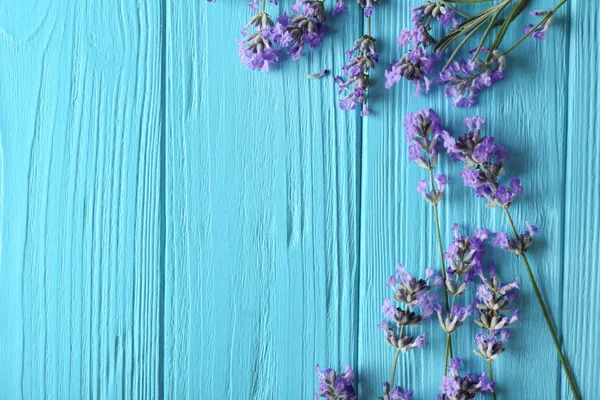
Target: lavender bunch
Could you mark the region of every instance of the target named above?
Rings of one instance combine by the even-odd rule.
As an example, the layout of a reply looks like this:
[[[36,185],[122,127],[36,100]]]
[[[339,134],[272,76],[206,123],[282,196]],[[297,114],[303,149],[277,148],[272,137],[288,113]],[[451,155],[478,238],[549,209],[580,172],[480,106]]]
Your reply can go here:
[[[449,134],[443,130],[439,116],[431,109],[423,109],[416,114],[408,113],[405,119],[406,139],[409,144],[409,162],[413,161],[420,167],[428,170],[430,180],[420,180],[417,187],[417,192],[421,194],[425,200],[433,206],[435,218],[435,226],[437,234],[442,277],[445,282],[447,277],[439,214],[438,205],[444,195],[448,180],[445,174],[438,174],[434,175],[433,171],[437,164],[441,139]],[[460,309],[452,310],[450,306],[448,287],[444,286],[444,295],[445,311],[451,315],[456,315],[462,312]],[[446,343],[444,367],[447,363],[448,357],[452,358],[452,340],[448,333]],[[441,306],[439,306],[439,312],[441,312]]]
[[[331,400],[357,400],[358,398],[354,385],[355,375],[349,364],[343,374],[339,374],[334,370],[330,368],[323,371],[318,364],[314,367],[317,374],[317,378],[320,383],[317,391],[314,396],[314,400],[319,400],[319,397]]]
[[[485,372],[480,376],[473,374],[468,374],[462,377],[458,371],[462,364],[461,358],[453,358],[447,368],[450,374],[449,376],[444,376],[440,390],[444,396],[451,400],[463,400],[474,399],[478,393],[484,394],[490,392],[494,392],[495,382],[487,380]],[[443,398],[441,394],[436,397],[439,400]]]
[[[402,391],[394,386],[395,373],[397,362],[400,352],[406,352],[415,348],[422,348],[426,343],[426,334],[415,336],[405,334],[408,328],[421,326],[423,320],[429,319],[433,313],[436,301],[436,295],[428,293],[433,287],[440,286],[443,282],[441,277],[435,275],[433,269],[426,269],[424,278],[417,280],[403,265],[399,264],[394,275],[390,276],[387,283],[394,293],[392,297],[384,299],[382,311],[386,316],[378,326],[384,331],[386,343],[396,350],[391,372],[390,385],[394,391]]]
[[[344,75],[347,76],[346,82],[339,76],[335,78],[335,82],[339,85],[339,94],[346,92],[346,95],[340,99],[339,103],[341,110],[355,110],[358,104],[362,104],[361,116],[369,116],[369,111],[367,104],[367,90],[372,84],[370,77],[372,68],[374,69],[378,60],[378,56],[376,52],[375,39],[367,34],[356,41],[351,49],[347,51],[349,62],[343,68]]]
[[[470,107],[477,103],[477,96],[482,90],[491,86],[505,77],[506,56],[523,42],[530,34],[535,39],[543,39],[552,22],[553,14],[568,0],[562,0],[553,10],[533,11],[529,14],[544,17],[535,25],[531,24],[524,28],[524,36],[505,52],[501,50],[507,31],[516,18],[525,8],[529,0],[518,0],[511,9],[512,0],[502,0],[472,15],[460,10],[461,3],[474,3],[470,1],[459,1],[456,7],[443,0],[427,2],[412,9],[413,28],[403,29],[397,41],[398,45],[404,47],[412,44],[412,48],[397,61],[393,60],[386,72],[386,85],[388,89],[403,78],[416,85],[415,95],[422,90],[428,92],[433,81],[434,68],[437,61],[444,57],[444,65],[436,83],[446,87],[445,92],[446,97],[453,99],[453,107]],[[463,48],[475,34],[482,32],[478,45],[470,53],[470,57],[461,61],[455,61]],[[432,21],[438,21],[443,29],[450,28],[439,41],[430,34]],[[499,27],[494,40],[487,42],[495,27]],[[452,50],[448,56],[441,56],[447,50]]]
[[[444,365],[448,364],[448,358],[452,358],[451,351],[451,334],[457,330],[473,312],[473,305],[462,306],[457,304],[457,298],[463,295],[467,287],[477,275],[481,269],[481,264],[484,253],[484,243],[489,237],[489,232],[485,229],[476,229],[474,235],[470,236],[466,236],[460,235],[458,224],[454,224],[452,230],[454,234],[453,240],[449,246],[444,258],[448,261],[448,265],[445,276],[445,289],[451,296],[451,308],[446,310],[446,316],[443,315],[441,305],[436,305],[436,310],[441,328],[443,329],[447,336],[447,342],[444,360]]]
[[[257,0],[248,4],[255,13],[245,26],[241,30],[241,34],[246,38],[238,43],[239,47],[238,52],[243,64],[252,70],[260,69],[265,72],[269,71],[270,67],[279,61],[278,54],[278,50],[273,47],[271,30],[274,24],[270,17],[265,11],[265,1],[262,2],[262,11],[258,12],[258,7]],[[255,27],[256,31],[250,34],[248,32],[251,26]],[[277,4],[275,0],[270,0],[272,3]]]
[[[277,19],[277,22],[271,31],[271,35],[274,41],[282,48],[287,48],[287,53],[292,55],[293,60],[298,60],[304,53],[305,44],[312,49],[317,49],[322,42],[327,29],[325,23],[326,17],[326,13],[324,5],[324,0],[297,0],[296,4],[292,7],[292,11],[296,14],[290,15],[284,14]]]
[[[454,13],[446,4],[438,1],[430,1],[411,10],[413,26],[411,29],[402,29],[396,43],[402,47],[413,46],[398,60],[393,60],[385,72],[386,82],[385,86],[389,89],[403,78],[416,85],[415,96],[422,90],[428,93],[433,80],[430,76],[434,71],[435,64],[443,55],[439,52],[433,51],[433,47],[438,41],[430,34],[431,28],[431,22],[436,20],[446,27],[451,24],[455,25],[459,22]]]
[[[494,243],[521,258],[539,303],[572,392],[576,400],[580,399],[575,382],[559,343],[549,312],[532,271],[526,254],[532,243],[534,235],[539,229],[527,223],[527,232],[518,233],[509,210],[516,198],[523,193],[520,179],[512,178],[508,185],[501,184],[500,179],[504,173],[504,162],[509,158],[508,151],[504,147],[496,144],[493,136],[481,136],[481,128],[485,122],[482,118],[477,116],[465,119],[468,131],[456,139],[445,132],[443,136],[444,144],[451,158],[456,161],[464,163],[464,168],[461,174],[465,185],[474,189],[477,196],[482,197],[488,200],[487,207],[493,208],[498,207],[503,209],[514,237],[509,238],[508,234],[503,232],[494,233]]]
[[[519,280],[517,277],[513,282],[500,283],[499,279],[495,274],[495,266],[491,265],[489,269],[489,280],[480,269],[479,273],[482,283],[478,286],[477,293],[477,298],[474,302],[477,312],[477,317],[474,322],[486,331],[487,335],[483,333],[478,333],[475,338],[475,342],[478,347],[473,352],[487,361],[490,378],[493,380],[493,368],[492,363],[501,354],[505,351],[504,342],[510,338],[510,328],[514,323],[519,321],[519,310],[513,311],[511,316],[505,315],[512,311],[511,304],[518,301]],[[493,397],[496,398],[495,392]]]

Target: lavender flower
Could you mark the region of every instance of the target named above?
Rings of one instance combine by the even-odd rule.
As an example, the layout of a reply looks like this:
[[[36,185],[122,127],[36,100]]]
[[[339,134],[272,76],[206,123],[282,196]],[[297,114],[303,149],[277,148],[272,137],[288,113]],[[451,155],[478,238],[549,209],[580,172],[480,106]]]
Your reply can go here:
[[[490,87],[497,82],[504,79],[505,56],[496,49],[488,63],[478,58],[474,60],[468,60],[460,62],[454,61],[445,69],[439,74],[438,81],[439,85],[447,86],[445,93],[446,97],[454,99],[452,103],[454,107],[470,107],[476,104],[478,94],[485,88]],[[482,52],[487,51],[483,48]]]
[[[403,29],[397,39],[397,44],[404,47],[410,44],[414,45],[411,49],[398,60],[393,60],[385,72],[386,81],[385,87],[389,89],[397,82],[404,78],[416,85],[415,94],[417,96],[422,89],[428,94],[432,80],[428,75],[433,73],[435,64],[441,58],[441,53],[430,53],[430,46],[436,43],[435,39],[428,33],[430,29],[429,24],[422,25],[422,18],[417,16],[413,8],[413,19],[415,26],[411,29]]]
[[[495,267],[492,265],[489,269],[489,280],[482,271],[478,273],[483,283],[478,286],[477,295],[478,299],[475,300],[474,304],[478,312],[478,317],[475,321],[475,323],[489,332],[489,340],[493,343],[493,338],[498,334],[502,334],[501,330],[504,330],[514,323],[519,321],[519,310],[513,311],[511,316],[503,315],[510,310],[510,304],[518,301],[519,280],[517,277],[513,282],[504,283],[500,283],[498,277],[494,275]],[[508,338],[509,336],[504,333],[501,337]],[[481,337],[475,341],[481,341]]]
[[[487,229],[477,229],[473,236],[463,236],[459,234],[459,226],[454,224],[452,230],[454,233],[454,238],[443,257],[448,260],[448,265],[446,279],[446,288],[450,294],[462,294],[468,284],[481,269],[481,263],[484,253],[484,243],[489,237],[489,233]],[[463,276],[463,281],[458,287],[459,279]],[[456,282],[452,281],[456,275]]]
[[[279,61],[278,56],[278,50],[273,47],[272,41],[271,30],[273,23],[269,15],[264,12],[257,12],[241,30],[242,36],[247,37],[242,41],[238,41],[239,48],[238,53],[241,58],[243,64],[254,70],[259,69],[263,71],[268,71],[272,65]],[[250,26],[254,26],[258,30],[248,35],[248,30]]]
[[[481,138],[480,127],[486,122],[481,118],[476,116],[471,118],[466,118],[464,122],[469,131],[456,139],[452,138],[447,132],[443,132],[444,145],[447,149],[450,156],[456,161],[463,161],[465,168],[461,174],[465,185],[473,188],[478,196],[485,197],[489,202],[488,207],[501,206],[508,209],[518,194],[522,194],[520,179],[516,178],[511,179],[508,187],[498,183],[499,179],[504,172],[503,163],[509,156],[506,148],[495,143],[494,137],[490,136]]]
[[[428,2],[411,9],[411,15],[414,26],[423,26],[423,23],[431,19],[437,19],[444,27],[457,26],[461,21],[455,17],[454,11],[450,9],[444,4],[438,1],[428,1]]]
[[[459,305],[455,305],[445,318],[442,315],[442,309],[440,304],[437,304],[435,311],[437,312],[440,325],[445,332],[449,334],[457,330],[464,322],[468,317],[472,315],[472,306],[464,307]]]
[[[539,230],[538,228],[532,225],[526,221],[527,230],[514,239],[509,239],[507,233],[503,232],[499,232],[493,233],[494,241],[492,242],[505,250],[507,250],[518,256],[526,252],[532,244],[534,236]]]
[[[364,15],[366,18],[370,18],[372,14],[373,8],[375,4],[380,2],[380,0],[357,0],[357,2],[364,10]]]
[[[523,33],[526,35],[531,33],[530,37],[531,36],[533,40],[545,40],[545,34],[550,27],[553,21],[553,11],[549,10],[533,10],[528,13],[533,16],[540,16],[544,17],[541,22],[541,25],[537,26],[537,27],[533,24],[529,24],[523,29]],[[532,32],[534,28],[536,29]]]
[[[461,366],[462,362],[461,358],[453,358],[450,365],[447,368],[451,375],[442,377],[442,384],[440,387],[440,391],[450,400],[463,400],[474,399],[478,393],[484,394],[488,392],[493,392],[494,390],[495,383],[491,381],[487,381],[485,372],[480,376],[472,374],[468,374],[464,376],[459,375],[458,370]],[[442,396],[438,394],[437,399],[441,400]]]
[[[355,41],[354,45],[347,53],[349,60],[348,64],[343,67],[344,74],[349,78],[345,81],[339,76],[335,78],[335,82],[339,85],[339,93],[348,92],[346,96],[339,100],[340,108],[344,110],[355,110],[358,104],[362,104],[361,116],[369,116],[369,111],[367,105],[367,88],[372,85],[370,78],[370,71],[375,68],[378,58],[375,46],[375,39],[368,35],[364,35],[362,38]]]
[[[442,128],[440,119],[433,109],[423,109],[416,114],[408,113],[403,124],[406,130],[406,141],[410,143],[409,150],[409,161],[413,161],[421,167],[426,169],[431,170],[436,166],[439,152],[440,136],[445,133]]]
[[[509,339],[511,335],[509,329],[515,322],[519,321],[519,310],[514,311],[510,317],[506,315],[511,311],[511,304],[518,301],[519,280],[517,277],[513,282],[501,283],[495,274],[495,266],[492,265],[489,269],[489,278],[484,275],[483,271],[478,272],[483,284],[478,286],[477,293],[477,298],[473,303],[478,313],[475,323],[485,329],[488,334],[478,333],[475,338],[476,348],[473,350],[475,354],[485,359],[488,363],[488,368],[492,374],[492,362],[500,356],[505,350],[504,342]]]
[[[354,400],[358,399],[355,389],[353,385],[355,377],[354,373],[348,364],[344,373],[339,376],[336,371],[330,368],[322,371],[318,363],[315,367],[315,371],[317,372],[317,378],[320,383],[317,392],[314,397],[316,400],[320,397],[331,400]]]
[[[251,11],[256,12],[254,11],[258,11],[259,6],[258,5],[258,0],[252,0],[248,5]],[[268,1],[274,5],[278,5],[277,1],[275,0],[270,0]],[[207,0],[210,1],[216,1],[214,0]]]
[[[347,6],[345,5],[344,0],[336,0],[336,2],[335,6],[331,12],[331,16],[334,16],[338,14],[347,10]]]
[[[305,43],[312,49],[317,49],[322,42],[327,29],[325,25],[326,15],[324,4],[322,0],[298,0],[291,10],[298,14],[290,15],[284,14],[278,18],[277,22],[271,30],[272,39],[280,46],[287,49],[287,53],[292,55],[293,60],[299,59],[304,53]]]
[[[428,293],[432,287],[441,285],[442,281],[441,277],[434,275],[433,269],[427,269],[424,279],[417,279],[400,263],[396,269],[396,273],[389,277],[387,285],[394,291],[394,295],[391,299],[385,298],[382,311],[387,318],[382,320],[378,327],[384,330],[387,343],[398,350],[405,352],[414,348],[422,348],[426,342],[426,334],[416,336],[405,335],[405,328],[410,327],[420,326],[423,319],[429,319],[433,313],[436,301],[436,295]],[[421,314],[417,314],[415,310],[417,307],[421,308]],[[395,302],[400,304],[396,307]]]
[[[387,382],[383,382],[383,391],[384,395],[383,400],[412,400],[412,396],[414,392],[411,390],[403,391],[402,387],[396,386],[390,391],[390,384]]]

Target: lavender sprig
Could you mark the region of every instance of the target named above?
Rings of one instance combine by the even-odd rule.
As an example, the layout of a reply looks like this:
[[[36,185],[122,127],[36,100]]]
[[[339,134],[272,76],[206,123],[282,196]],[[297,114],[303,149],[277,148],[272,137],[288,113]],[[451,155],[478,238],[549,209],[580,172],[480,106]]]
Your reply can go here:
[[[437,164],[441,138],[449,134],[443,130],[439,116],[431,109],[424,109],[415,114],[410,113],[406,116],[404,124],[406,131],[406,139],[409,144],[409,162],[413,161],[420,167],[428,170],[430,187],[429,192],[427,180],[420,180],[416,190],[434,207],[435,225],[437,234],[442,276],[445,282],[447,278],[444,251],[441,233],[438,205],[444,195],[448,180],[444,174],[438,174],[434,175],[433,171]],[[447,358],[453,356],[451,336],[447,335],[444,366],[447,364]],[[448,314],[451,310],[448,290],[444,286],[444,297],[445,309]]]
[[[475,338],[476,348],[473,352],[487,361],[490,378],[493,379],[493,368],[492,363],[501,354],[505,351],[504,342],[510,338],[510,332],[509,328],[515,323],[519,321],[519,310],[514,311],[510,317],[505,315],[512,311],[510,305],[518,300],[519,280],[517,277],[513,282],[501,283],[495,273],[495,266],[491,265],[489,269],[489,280],[480,269],[479,274],[482,284],[478,286],[477,293],[478,300],[473,301],[478,313],[475,323],[487,331],[487,335],[479,332]],[[494,392],[494,400],[496,395]]]
[[[421,326],[422,320],[430,318],[434,311],[436,300],[435,294],[428,293],[433,287],[440,286],[443,282],[442,277],[436,276],[433,269],[427,269],[424,278],[418,280],[400,263],[396,269],[396,273],[389,277],[387,285],[393,290],[394,296],[384,299],[382,310],[385,317],[378,326],[384,331],[386,343],[396,349],[391,371],[390,386],[394,388],[395,371],[400,352],[406,352],[415,348],[422,348],[426,343],[426,333],[418,336],[405,335],[407,327],[414,327]]]
[[[273,47],[271,30],[273,27],[273,22],[268,14],[264,11],[265,3],[263,0],[263,10],[258,12],[258,4],[254,1],[249,4],[251,10],[256,12],[246,25],[241,30],[241,34],[246,38],[238,42],[239,48],[238,52],[243,64],[252,70],[260,69],[265,72],[269,71],[271,66],[279,61],[278,54],[278,50]],[[255,27],[256,31],[250,34],[247,33],[251,25]],[[272,0],[273,4],[278,4]]]
[[[323,371],[318,364],[314,367],[317,374],[317,378],[320,383],[317,391],[314,396],[314,400],[319,400],[320,397],[330,400],[357,400],[358,398],[354,385],[355,375],[349,364],[343,374],[338,374],[335,370],[328,368]]]
[[[346,82],[339,76],[335,78],[335,82],[339,85],[339,94],[346,92],[346,96],[342,97],[339,102],[341,110],[355,110],[358,104],[362,104],[361,116],[369,116],[369,111],[367,104],[367,90],[372,84],[370,77],[372,68],[374,69],[378,60],[375,44],[375,39],[367,34],[356,41],[351,49],[347,51],[349,62],[343,68],[344,75],[347,76]]]
[[[562,350],[548,309],[540,291],[527,257],[526,253],[532,242],[534,233],[539,229],[528,224],[528,232],[519,234],[512,219],[509,209],[516,197],[522,193],[521,181],[517,178],[511,179],[509,187],[503,185],[498,181],[504,172],[504,162],[508,157],[508,151],[502,146],[496,144],[493,136],[481,137],[481,128],[485,121],[481,118],[476,116],[464,120],[469,131],[456,139],[452,138],[449,134],[444,134],[444,145],[452,159],[464,162],[464,169],[461,175],[466,186],[472,187],[478,196],[488,199],[487,207],[495,207],[500,206],[504,211],[513,234],[513,239],[509,239],[507,233],[496,233],[494,242],[503,248],[512,252],[522,260],[540,306],[560,360],[575,399],[580,399],[574,379]]]
[[[458,371],[462,364],[462,360],[459,358],[453,358],[447,368],[450,374],[449,376],[444,376],[442,380],[442,385],[440,386],[440,390],[444,396],[451,400],[465,400],[474,399],[478,393],[484,394],[488,392],[494,392],[495,382],[491,381],[488,381],[485,372],[481,375],[468,374],[464,376],[461,376]],[[440,400],[442,399],[442,395],[438,395],[436,399]]]
[[[281,48],[287,48],[287,53],[292,55],[292,60],[298,60],[304,53],[305,44],[312,49],[317,49],[322,42],[327,29],[325,23],[326,17],[326,13],[324,5],[324,0],[298,0],[291,10],[296,14],[290,15],[284,14],[277,19],[277,22],[271,31],[272,38]]]

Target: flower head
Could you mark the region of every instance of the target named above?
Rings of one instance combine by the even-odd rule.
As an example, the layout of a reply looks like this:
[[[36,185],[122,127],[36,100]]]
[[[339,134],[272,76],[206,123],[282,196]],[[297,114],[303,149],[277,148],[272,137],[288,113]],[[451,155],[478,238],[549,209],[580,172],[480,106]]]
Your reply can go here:
[[[349,365],[346,366],[346,371],[342,374],[337,374],[335,370],[329,368],[325,370],[322,370],[318,364],[314,367],[317,374],[317,378],[320,383],[314,399],[318,400],[319,397],[331,400],[357,400],[358,398],[356,391],[353,385],[355,377],[354,373]]]
[[[442,378],[442,384],[440,387],[440,391],[450,400],[463,400],[474,399],[477,394],[483,394],[494,391],[495,382],[487,381],[485,372],[480,376],[473,374],[468,374],[464,376],[459,375],[458,371],[461,366],[462,362],[460,358],[453,358],[450,365],[446,368],[451,374]]]
[[[299,59],[304,53],[305,44],[312,49],[316,49],[322,42],[327,29],[325,25],[326,15],[324,3],[318,0],[300,0],[292,7],[292,11],[298,13],[290,16],[284,14],[278,18],[277,22],[271,30],[272,38],[277,44],[283,48],[287,48],[287,53],[292,55],[293,60]]]
[[[271,66],[278,62],[278,50],[273,47],[271,30],[273,27],[273,23],[269,15],[264,12],[259,12],[254,15],[242,29],[241,32],[245,39],[237,42],[239,46],[238,53],[244,65],[253,70],[259,69],[263,71],[269,71]],[[249,35],[248,32],[250,26],[254,26],[257,30]]]
[[[497,232],[492,234],[494,238],[493,244],[497,245],[503,249],[509,251],[518,256],[526,252],[532,244],[535,233],[539,232],[539,229],[526,221],[527,230],[520,234],[515,239],[509,239],[507,233],[503,232]]]
[[[369,116],[369,110],[367,106],[367,90],[372,84],[370,78],[371,70],[375,68],[378,58],[375,46],[375,39],[368,35],[364,35],[362,38],[355,41],[354,45],[347,53],[350,61],[343,68],[344,75],[348,76],[345,81],[340,77],[336,77],[335,80],[339,87],[339,94],[346,93],[339,101],[340,108],[344,110],[355,110],[358,104],[362,104],[361,116]]]
[[[383,386],[383,391],[384,395],[383,400],[412,400],[412,396],[414,392],[411,390],[404,391],[401,387],[397,386],[390,390],[390,384],[384,381]]]
[[[438,78],[438,84],[446,86],[445,93],[447,98],[453,98],[453,106],[458,107],[470,107],[476,104],[477,96],[483,89],[491,86],[500,80],[504,79],[505,57],[501,52],[495,50],[489,62],[485,62],[478,58],[474,60],[468,60],[460,62],[454,61],[445,69],[440,74]]]

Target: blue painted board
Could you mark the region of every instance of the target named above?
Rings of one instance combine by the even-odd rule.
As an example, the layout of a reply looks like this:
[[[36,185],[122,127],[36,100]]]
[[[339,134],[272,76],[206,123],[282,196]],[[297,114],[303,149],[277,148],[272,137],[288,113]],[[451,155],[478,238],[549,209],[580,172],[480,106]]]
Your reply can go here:
[[[508,78],[493,90],[482,94],[480,105],[470,110],[452,108],[439,89],[417,99],[406,82],[384,90],[383,66],[402,51],[394,42],[401,28],[409,25],[411,2],[385,2],[374,11],[373,30],[382,56],[371,95],[373,114],[367,119],[337,109],[337,92],[330,78],[309,81],[305,75],[328,68],[339,74],[345,51],[363,32],[363,17],[351,0],[349,14],[330,20],[331,32],[320,49],[295,62],[287,58],[269,74],[249,71],[240,64],[235,39],[250,14],[245,2],[219,0],[216,4],[190,0],[146,2],[123,0],[116,2],[25,0],[0,4],[0,308],[0,399],[310,399],[315,386],[314,363],[341,369],[349,362],[358,372],[361,400],[380,395],[380,382],[388,379],[393,354],[377,328],[382,298],[389,295],[384,283],[399,261],[417,274],[427,266],[438,267],[432,209],[414,191],[422,170],[408,163],[402,122],[406,112],[434,106],[450,131],[459,134],[463,117],[478,113],[488,120],[486,128],[513,153],[506,174],[523,178],[525,194],[512,208],[517,221],[529,220],[542,228],[530,258],[585,399],[594,398],[600,350],[593,340],[600,328],[595,318],[598,306],[598,182],[600,171],[598,58],[598,7],[582,0],[570,0],[543,44],[529,41],[509,57]],[[572,399],[520,261],[491,247],[486,261],[498,263],[503,278],[522,277],[522,323],[496,367],[500,399]],[[440,165],[454,180],[440,209],[445,243],[450,240],[453,221],[470,231],[479,226],[508,230],[500,210],[488,210],[462,186],[458,167],[443,159]],[[435,321],[426,325],[430,345],[401,359],[396,382],[416,390],[415,400],[434,397],[442,369],[443,336]],[[455,341],[456,353],[467,356],[470,370],[485,369],[471,354],[475,326],[465,326]],[[267,6],[274,17],[289,9],[294,0]],[[550,8],[552,0],[533,0],[533,8]],[[507,37],[515,41],[521,34],[515,28]]]

